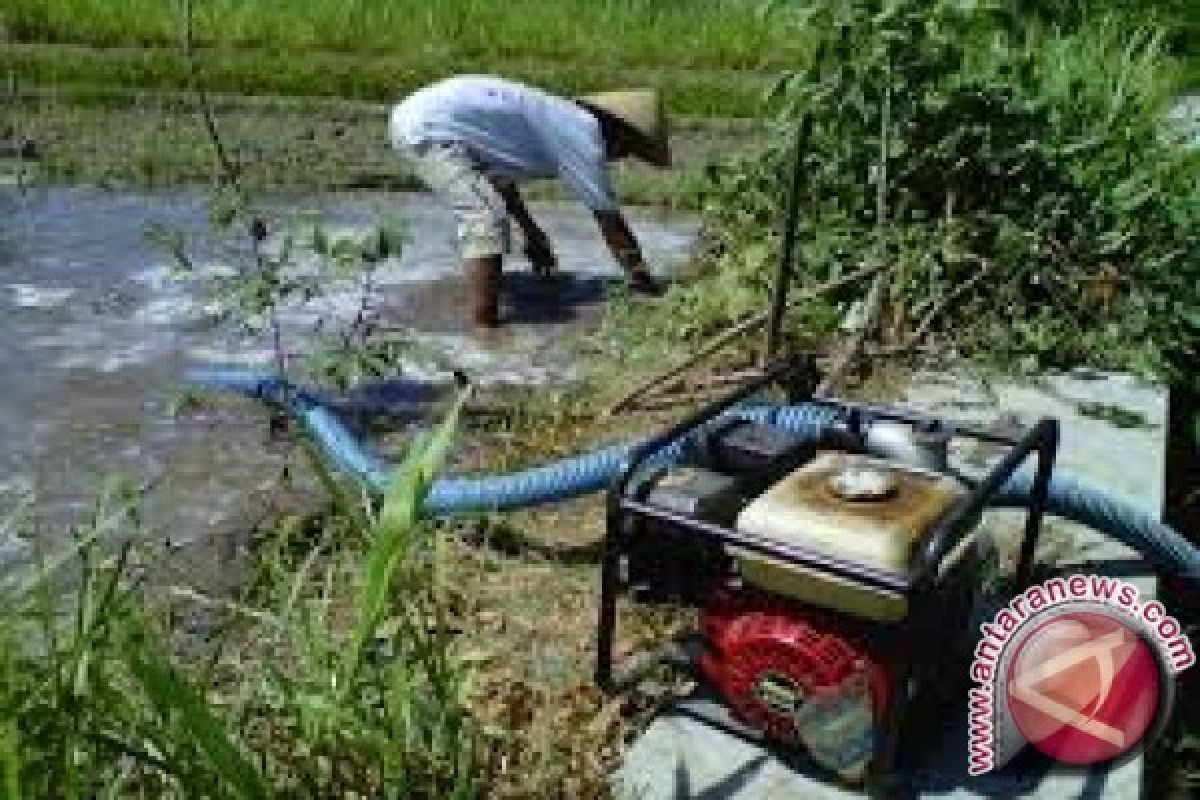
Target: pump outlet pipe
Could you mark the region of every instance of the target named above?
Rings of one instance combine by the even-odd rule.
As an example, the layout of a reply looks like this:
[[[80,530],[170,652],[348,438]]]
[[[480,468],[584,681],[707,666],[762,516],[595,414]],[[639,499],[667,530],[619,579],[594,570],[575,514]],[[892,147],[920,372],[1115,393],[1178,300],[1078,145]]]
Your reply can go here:
[[[503,474],[443,477],[434,482],[424,504],[425,513],[436,516],[485,511],[504,511],[562,501],[608,488],[634,443],[617,443],[534,467]],[[280,408],[297,418],[333,465],[373,492],[380,493],[387,487],[393,465],[373,452],[346,427],[323,395],[291,385],[276,376],[238,368],[206,367],[189,369],[185,380],[209,388],[251,397]],[[1090,527],[1141,553],[1160,571],[1200,588],[1200,551],[1180,534],[1145,511],[1059,471],[1050,480],[1047,513]],[[751,405],[727,412],[814,439],[829,434],[838,417],[835,411],[821,404]],[[1015,473],[992,500],[994,507],[1022,508],[1028,506],[1034,477],[1031,469]],[[677,460],[683,452],[686,441],[676,440],[654,456],[661,464]]]

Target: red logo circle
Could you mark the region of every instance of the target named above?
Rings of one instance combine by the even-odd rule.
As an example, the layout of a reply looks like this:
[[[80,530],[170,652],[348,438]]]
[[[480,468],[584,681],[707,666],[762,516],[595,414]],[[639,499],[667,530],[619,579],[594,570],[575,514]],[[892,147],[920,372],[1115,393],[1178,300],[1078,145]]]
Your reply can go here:
[[[1101,613],[1078,611],[1059,615],[1035,628],[1021,641],[1012,660],[1007,681],[1008,705],[1014,721],[1024,738],[1048,756],[1063,762],[1085,766],[1121,756],[1137,745],[1157,716],[1160,694],[1160,676],[1155,656],[1144,640],[1120,620]]]

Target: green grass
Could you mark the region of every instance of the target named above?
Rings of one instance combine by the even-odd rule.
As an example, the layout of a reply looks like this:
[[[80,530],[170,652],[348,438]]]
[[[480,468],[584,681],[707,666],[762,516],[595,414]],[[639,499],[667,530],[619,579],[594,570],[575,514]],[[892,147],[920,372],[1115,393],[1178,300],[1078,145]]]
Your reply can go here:
[[[523,57],[494,59],[487,56],[464,57],[397,50],[390,54],[350,54],[328,51],[310,51],[300,54],[260,49],[229,49],[204,54],[199,82],[208,90],[247,95],[330,96],[388,104],[420,86],[450,74],[472,72],[496,73],[542,86],[564,94],[584,93],[622,85],[651,85],[661,89],[673,112],[695,116],[750,117],[758,115],[770,77],[750,72],[600,64],[589,62],[552,62]],[[18,85],[66,87],[114,87],[167,90],[184,89],[188,83],[188,67],[179,50],[168,47],[101,49],[71,45],[19,45],[0,46],[0,73],[14,75]]]
[[[762,3],[745,0],[449,0],[297,0],[284,4],[270,0],[196,0],[196,32],[201,44],[296,53],[324,51],[371,55],[419,54],[424,57],[509,60],[515,56],[544,62],[561,61],[584,65],[624,65],[751,69],[786,66],[797,48],[793,32],[778,25],[776,15],[758,12]],[[163,0],[8,0],[0,17],[12,41],[86,44],[100,47],[177,45],[180,37],[180,3]]]
[[[771,74],[795,64],[805,48],[795,26],[783,23],[785,11],[764,12],[751,0],[513,0],[509,2],[396,0],[297,0],[286,7],[267,0],[196,0],[196,26],[203,85],[212,90],[245,94],[326,95],[387,103],[432,80],[454,73],[487,72],[522,79],[562,93],[578,93],[624,85],[647,84],[662,88],[673,111],[692,115],[739,117],[756,115]],[[20,83],[47,86],[109,86],[174,89],[187,86],[187,68],[181,53],[181,3],[157,0],[13,0],[0,9],[0,73],[13,74]]]
[[[27,576],[0,584],[0,787],[5,798],[178,797],[475,797],[485,768],[477,732],[464,703],[467,675],[437,590],[438,549],[418,520],[421,501],[454,435],[463,397],[436,431],[414,444],[378,510],[332,496],[335,509],[319,520],[307,553],[298,554],[298,526],[281,524],[260,556],[258,575],[239,602],[206,597],[186,587],[166,586],[168,597],[204,600],[228,612],[201,644],[181,645],[179,605],[144,587],[136,557],[150,549],[135,494],[121,487],[104,495],[90,519],[75,532],[75,544]],[[128,542],[110,554],[103,541],[114,534]],[[0,526],[20,528],[20,519],[10,516]],[[160,583],[170,564],[155,569]]]

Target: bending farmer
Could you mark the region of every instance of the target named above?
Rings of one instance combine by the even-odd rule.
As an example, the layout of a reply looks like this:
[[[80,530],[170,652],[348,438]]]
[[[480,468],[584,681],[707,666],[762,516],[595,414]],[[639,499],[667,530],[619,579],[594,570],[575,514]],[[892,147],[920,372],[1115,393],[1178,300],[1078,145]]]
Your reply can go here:
[[[557,264],[550,242],[525,207],[517,188],[517,181],[558,176],[594,214],[606,244],[625,272],[631,291],[658,295],[662,288],[645,265],[638,242],[621,213],[610,184],[607,162],[631,155],[661,168],[670,164],[666,121],[657,92],[647,90],[608,92],[571,101],[519,83],[488,76],[461,76],[447,79],[415,92],[391,110],[390,143],[411,162],[419,178],[455,209],[458,220],[458,240],[471,291],[471,312],[475,323],[491,327],[498,323],[498,298],[503,256],[508,250],[508,217],[515,219],[523,233],[526,254],[537,274],[550,274]]]

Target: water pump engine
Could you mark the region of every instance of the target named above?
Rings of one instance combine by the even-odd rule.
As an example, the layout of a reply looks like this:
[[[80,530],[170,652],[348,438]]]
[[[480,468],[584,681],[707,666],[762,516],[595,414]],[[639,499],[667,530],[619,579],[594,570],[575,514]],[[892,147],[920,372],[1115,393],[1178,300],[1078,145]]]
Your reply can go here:
[[[828,402],[839,418],[818,437],[800,437],[760,421],[720,413],[738,401],[736,393],[639,448],[610,493],[599,627],[597,680],[606,689],[617,686],[612,659],[617,592],[625,590],[637,601],[684,604],[700,608],[700,652],[692,666],[732,716],[720,725],[807,759],[815,767],[851,783],[867,778],[874,790],[904,778],[899,744],[918,695],[929,695],[966,680],[965,662],[953,656],[970,652],[969,625],[980,588],[981,549],[975,535],[988,498],[1028,457],[1036,455],[1039,475],[1048,477],[1057,438],[1053,421],[1043,421],[1019,437],[1006,439],[920,414]],[[969,483],[947,470],[947,447],[953,438],[984,438],[1009,448],[986,475]],[[1026,571],[1044,508],[1035,496],[1028,518],[1021,570]],[[648,457],[682,435],[690,444],[666,466]]]
[[[873,646],[867,622],[895,622],[907,612],[902,598],[737,548],[731,549],[739,580],[715,590],[701,617],[707,649],[699,663],[703,673],[741,718],[781,742],[803,746],[818,764],[851,780],[860,777],[872,753],[876,726],[886,710],[895,679],[887,661]],[[780,480],[746,506],[736,518],[737,529],[781,542],[810,548],[840,558],[901,572],[907,568],[914,548],[966,489],[945,475],[865,456],[825,451]]]

